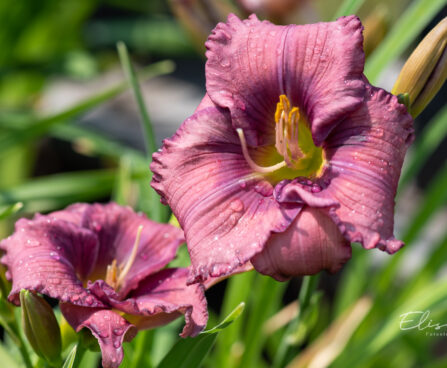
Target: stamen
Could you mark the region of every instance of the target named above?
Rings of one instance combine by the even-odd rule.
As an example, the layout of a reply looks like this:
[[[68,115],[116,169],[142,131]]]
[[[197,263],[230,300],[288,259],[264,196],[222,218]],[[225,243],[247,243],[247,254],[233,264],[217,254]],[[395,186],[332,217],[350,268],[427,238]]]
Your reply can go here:
[[[105,281],[106,281],[107,285],[108,283],[114,290],[117,284],[117,276],[118,272],[117,263],[116,259],[114,259],[111,264],[107,266],[106,277]]]
[[[275,113],[276,129],[276,142],[275,146],[279,154],[283,156],[288,167],[296,168],[298,160],[304,157],[303,153],[300,148],[299,141],[299,130],[301,115],[298,107],[291,107],[290,102],[285,95],[280,95],[280,101],[277,105],[277,109]]]
[[[248,151],[247,145],[243,131],[241,128],[237,128],[236,130],[238,134],[241,144],[244,157],[246,160],[249,166],[255,171],[262,173],[270,173],[280,169],[286,166],[286,162],[284,161],[283,161],[271,166],[265,167],[260,166],[255,163],[251,158]]]
[[[136,238],[133,247],[131,254],[124,267],[119,274],[117,281],[116,288],[119,289],[121,283],[130,270],[136,258],[141,236],[141,233],[143,229],[143,225],[140,225],[137,230]]]

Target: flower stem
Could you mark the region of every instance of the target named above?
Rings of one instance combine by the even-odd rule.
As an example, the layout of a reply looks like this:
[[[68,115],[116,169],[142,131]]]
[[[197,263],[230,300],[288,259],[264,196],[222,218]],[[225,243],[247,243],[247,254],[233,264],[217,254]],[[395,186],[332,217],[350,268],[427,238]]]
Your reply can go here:
[[[283,366],[286,357],[290,347],[292,341],[291,336],[297,329],[301,321],[302,317],[308,309],[311,297],[316,288],[318,284],[319,279],[319,275],[312,276],[304,276],[298,298],[299,302],[299,307],[297,315],[294,320],[291,321],[283,335],[281,342],[279,346],[273,362],[272,368],[279,368]]]
[[[21,336],[19,335],[17,336],[20,342],[20,344],[18,347],[23,360],[26,367],[28,368],[32,368],[31,360],[30,360],[28,351],[27,350],[23,340]]]
[[[154,332],[155,331],[151,330],[140,332],[136,341],[135,349],[133,353],[132,360],[129,364],[130,368],[135,368],[145,366],[145,357],[148,351],[152,345],[154,337]]]

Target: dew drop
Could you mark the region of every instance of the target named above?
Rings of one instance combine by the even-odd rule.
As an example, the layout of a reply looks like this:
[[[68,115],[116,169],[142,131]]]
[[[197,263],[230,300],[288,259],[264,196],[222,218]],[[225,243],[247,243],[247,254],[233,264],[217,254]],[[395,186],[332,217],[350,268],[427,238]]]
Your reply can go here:
[[[230,206],[231,209],[236,212],[240,212],[244,210],[244,206],[243,202],[239,199],[235,199],[231,201]]]
[[[254,188],[256,192],[257,192],[265,197],[268,197],[272,195],[273,193],[273,188],[271,184],[267,182],[263,182],[256,184]]]
[[[36,247],[41,245],[41,243],[39,241],[35,240],[28,239],[26,242],[26,245],[30,247]]]
[[[109,334],[108,333],[104,331],[105,332],[100,332],[99,335],[101,338],[108,338],[109,336]]]
[[[220,61],[220,65],[225,68],[229,67],[231,64],[230,60],[227,58],[222,58]]]
[[[123,334],[123,330],[118,328],[119,329],[113,329],[113,333],[118,336],[122,335]]]

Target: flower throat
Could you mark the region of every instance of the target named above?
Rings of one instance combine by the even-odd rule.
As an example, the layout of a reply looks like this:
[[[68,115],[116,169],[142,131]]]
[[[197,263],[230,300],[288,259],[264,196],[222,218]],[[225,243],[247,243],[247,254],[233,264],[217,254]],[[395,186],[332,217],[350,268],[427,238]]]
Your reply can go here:
[[[300,112],[299,107],[291,107],[289,100],[285,95],[280,95],[275,114],[275,130],[276,134],[275,149],[269,151],[268,157],[261,157],[267,155],[266,153],[258,154],[259,158],[256,163],[252,158],[249,153],[244,134],[242,129],[237,129],[243,152],[244,157],[249,165],[254,171],[265,174],[273,173],[280,170],[278,179],[285,179],[290,175],[293,177],[301,176],[312,177],[316,177],[320,176],[324,165],[324,158],[323,149],[315,145],[307,122]],[[269,166],[259,165],[263,163],[271,162],[272,160],[281,161]]]

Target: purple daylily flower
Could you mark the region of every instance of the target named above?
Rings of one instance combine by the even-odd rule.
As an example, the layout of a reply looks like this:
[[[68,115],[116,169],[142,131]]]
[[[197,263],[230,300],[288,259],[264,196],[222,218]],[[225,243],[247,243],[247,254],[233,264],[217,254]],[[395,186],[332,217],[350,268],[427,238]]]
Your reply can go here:
[[[334,22],[305,25],[276,26],[267,21],[260,22],[253,14],[246,21],[230,15],[227,22],[218,24],[207,41],[206,85],[207,93],[194,114],[185,121],[173,137],[165,141],[161,151],[154,154],[151,168],[154,173],[152,185],[160,194],[163,202],[169,204],[184,230],[193,267],[189,282],[203,281],[210,276],[229,275],[239,266],[251,261],[257,270],[281,280],[297,275],[313,274],[323,269],[335,272],[352,256],[349,242],[361,242],[366,249],[377,247],[392,254],[404,244],[393,236],[394,199],[404,155],[413,138],[412,118],[394,96],[383,90],[370,85],[363,74],[364,60],[362,26],[357,16],[343,17]]]
[[[8,299],[18,306],[20,289],[32,290],[59,300],[62,313],[70,325],[77,331],[87,327],[98,340],[101,347],[104,367],[118,367],[123,357],[122,342],[131,340],[139,329],[153,328],[167,323],[184,314],[186,323],[181,336],[195,336],[205,327],[208,315],[203,285],[186,285],[188,270],[183,268],[171,269],[164,268],[175,256],[179,245],[184,242],[182,231],[170,225],[157,223],[147,219],[145,215],[136,213],[129,208],[110,203],[105,205],[99,204],[74,204],[64,210],[45,215],[36,215],[33,220],[22,219],[17,222],[14,234],[0,243],[0,248],[6,252],[1,261],[8,267],[7,277],[12,280],[12,289]]]

